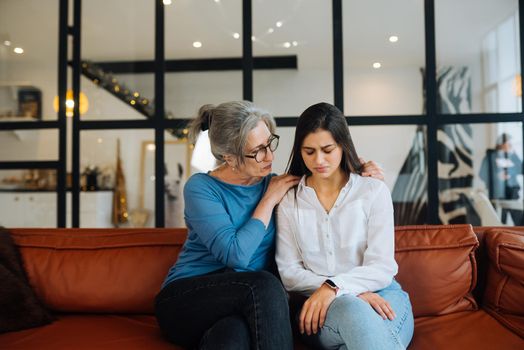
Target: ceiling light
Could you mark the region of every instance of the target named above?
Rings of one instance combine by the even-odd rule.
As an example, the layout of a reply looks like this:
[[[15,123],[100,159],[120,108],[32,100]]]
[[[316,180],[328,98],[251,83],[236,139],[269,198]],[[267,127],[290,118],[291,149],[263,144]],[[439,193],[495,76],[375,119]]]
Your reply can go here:
[[[235,32],[234,34],[233,32],[233,38],[235,39],[239,39],[240,38],[240,34]]]
[[[274,32],[274,29],[273,28],[269,28],[267,32],[270,34]]]
[[[399,36],[393,36],[395,35],[389,37],[389,41],[393,43],[397,42],[399,38],[397,37]]]
[[[150,151],[154,151],[156,147],[155,148],[155,144],[148,144],[147,146],[147,150]]]
[[[298,47],[298,42],[297,41],[293,41],[292,44],[292,45],[296,47],[297,45]]]
[[[219,0],[214,0],[215,3],[219,3],[221,1]]]
[[[4,43],[5,46],[11,46],[11,41],[7,40],[5,40]]]
[[[22,48],[18,47],[15,47],[13,51],[18,54],[22,54],[24,51]]]
[[[276,24],[276,26],[280,28],[283,24],[283,22],[281,21],[277,21]]]
[[[373,64],[373,68],[377,69],[381,68],[381,63],[377,62],[376,62],[374,63]]]
[[[102,142],[103,144],[103,139],[102,138],[98,138],[97,141],[97,143],[101,144]]]
[[[290,42],[286,42],[282,45],[286,48],[290,48],[291,47],[291,43]]]
[[[198,48],[202,47],[202,43],[198,41],[194,41],[196,42],[193,42],[193,47]]]
[[[254,36],[252,36],[251,39],[252,41],[256,41],[256,37]]]
[[[166,5],[171,5],[172,4],[172,0],[163,0],[163,4]]]

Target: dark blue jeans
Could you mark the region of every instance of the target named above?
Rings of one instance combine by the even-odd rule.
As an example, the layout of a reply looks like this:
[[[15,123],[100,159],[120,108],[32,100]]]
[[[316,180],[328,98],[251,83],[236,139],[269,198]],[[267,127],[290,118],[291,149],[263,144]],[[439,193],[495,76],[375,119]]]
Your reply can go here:
[[[225,272],[175,280],[164,287],[157,296],[155,306],[156,315],[160,328],[170,341],[185,348],[214,349],[240,349],[281,350],[292,349],[293,345],[288,306],[286,293],[280,281],[271,273],[264,271],[258,272]]]

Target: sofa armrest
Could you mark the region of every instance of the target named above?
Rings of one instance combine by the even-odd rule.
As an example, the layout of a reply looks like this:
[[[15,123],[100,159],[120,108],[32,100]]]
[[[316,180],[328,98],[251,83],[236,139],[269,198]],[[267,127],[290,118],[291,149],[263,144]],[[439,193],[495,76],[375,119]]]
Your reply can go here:
[[[483,305],[490,314],[506,326],[524,338],[524,233],[520,230],[501,228],[496,228],[486,232],[485,242],[488,254],[488,265],[486,289],[484,296]]]

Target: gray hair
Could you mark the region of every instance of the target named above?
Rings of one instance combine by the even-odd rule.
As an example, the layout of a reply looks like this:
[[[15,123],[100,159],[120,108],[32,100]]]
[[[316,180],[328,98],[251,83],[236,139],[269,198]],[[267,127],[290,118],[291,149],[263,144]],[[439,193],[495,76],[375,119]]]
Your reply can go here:
[[[258,108],[251,101],[234,101],[223,103],[216,106],[208,104],[201,107],[196,118],[189,124],[189,134],[190,140],[194,143],[201,130],[205,130],[209,127],[209,136],[212,154],[220,163],[224,162],[224,155],[231,155],[236,158],[238,164],[245,164],[244,150],[247,142],[248,133],[258,125],[259,121],[263,121],[267,126],[271,133],[275,133],[276,127],[274,119],[268,112]]]

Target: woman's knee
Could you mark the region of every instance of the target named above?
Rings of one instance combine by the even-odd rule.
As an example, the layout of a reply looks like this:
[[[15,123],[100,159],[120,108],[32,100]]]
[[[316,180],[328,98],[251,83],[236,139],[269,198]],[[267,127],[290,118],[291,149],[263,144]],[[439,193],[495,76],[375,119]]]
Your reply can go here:
[[[199,349],[203,350],[206,349],[249,349],[251,341],[250,336],[250,331],[247,323],[240,315],[234,315],[222,319],[217,322],[209,329],[208,329],[200,340]]]
[[[370,305],[366,302],[357,297],[351,296],[343,296],[335,299],[328,309],[326,317],[325,326],[329,327],[334,330],[350,329],[358,333],[370,326],[370,322],[374,323],[381,320],[380,316],[376,313]]]
[[[257,276],[254,282],[254,287],[256,288],[260,298],[269,300],[275,303],[285,303],[287,306],[287,295],[283,286],[279,279],[274,275],[269,272],[265,271],[259,271],[261,272],[256,272]]]

